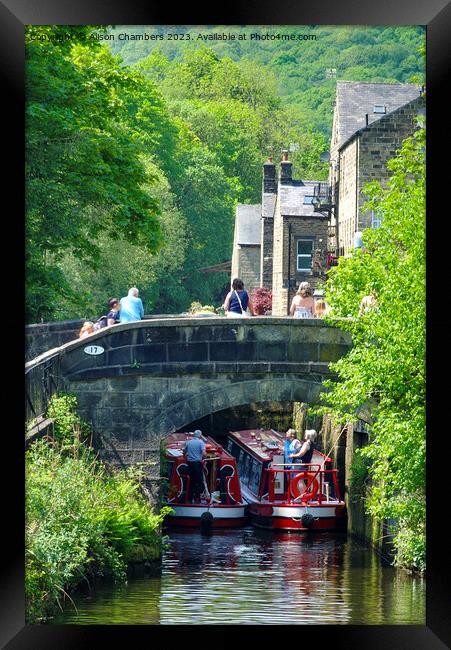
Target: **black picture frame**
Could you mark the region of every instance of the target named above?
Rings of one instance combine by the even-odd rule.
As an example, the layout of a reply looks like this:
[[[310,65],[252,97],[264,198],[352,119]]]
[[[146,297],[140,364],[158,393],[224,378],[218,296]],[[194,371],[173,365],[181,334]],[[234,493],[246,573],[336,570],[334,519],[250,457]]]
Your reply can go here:
[[[5,193],[13,202],[4,215],[5,242],[4,255],[8,248],[16,258],[4,273],[5,289],[15,314],[23,313],[23,248],[24,50],[23,29],[26,24],[237,24],[414,25],[427,25],[427,169],[428,309],[427,332],[428,376],[428,533],[427,626],[303,626],[301,630],[294,628],[270,630],[274,642],[313,644],[320,648],[331,642],[332,647],[355,648],[437,649],[451,646],[449,571],[447,567],[446,503],[441,507],[440,496],[446,494],[447,452],[446,410],[447,386],[439,371],[448,368],[446,347],[448,324],[442,310],[433,308],[436,300],[447,297],[447,249],[436,244],[446,239],[447,187],[445,175],[449,157],[445,140],[448,131],[449,105],[444,99],[450,62],[451,5],[443,0],[360,0],[340,2],[329,0],[294,4],[291,0],[219,3],[200,9],[189,4],[176,10],[169,4],[144,2],[140,0],[77,0],[3,0],[0,4],[0,55],[6,114],[4,120],[3,157],[7,159]],[[2,647],[34,649],[98,647],[135,644],[137,633],[146,644],[185,642],[204,643],[209,637],[215,645],[235,647],[242,639],[243,626],[214,626],[214,630],[199,630],[192,626],[173,626],[169,629],[141,626],[24,626],[24,543],[23,506],[24,498],[22,393],[18,390],[24,380],[21,370],[24,350],[23,335],[17,322],[7,323],[3,360],[4,375],[8,380],[4,414],[11,416],[11,424],[4,428],[3,467],[12,466],[12,477],[3,481],[3,534],[8,548],[3,557],[0,641]],[[268,626],[247,626],[254,637],[253,643],[268,636]],[[18,398],[17,408],[12,407],[14,395]],[[10,284],[13,280],[18,286],[11,291]]]

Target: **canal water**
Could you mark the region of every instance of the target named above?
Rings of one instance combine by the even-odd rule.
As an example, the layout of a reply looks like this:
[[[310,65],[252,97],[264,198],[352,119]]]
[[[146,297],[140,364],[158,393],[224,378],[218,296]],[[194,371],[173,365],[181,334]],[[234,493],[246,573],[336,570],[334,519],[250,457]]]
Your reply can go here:
[[[335,624],[425,624],[425,580],[398,572],[382,562],[371,549],[343,534],[331,533],[273,533],[248,527],[237,530],[225,530],[206,536],[196,532],[170,532],[167,546],[159,575],[131,577],[125,585],[99,584],[90,593],[75,595],[74,599],[78,612],[70,605],[53,620],[54,624],[88,625],[105,624]]]

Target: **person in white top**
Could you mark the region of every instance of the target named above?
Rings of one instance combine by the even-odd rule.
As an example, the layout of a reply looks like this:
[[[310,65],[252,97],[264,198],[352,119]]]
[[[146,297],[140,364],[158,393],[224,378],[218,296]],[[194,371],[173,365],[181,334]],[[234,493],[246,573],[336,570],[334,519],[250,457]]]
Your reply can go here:
[[[367,310],[377,306],[377,294],[374,288],[372,288],[369,295],[364,296],[361,301],[358,316],[362,316]]]
[[[290,315],[296,318],[313,318],[314,303],[313,292],[311,286],[308,282],[301,282],[296,294],[293,298],[290,308]]]

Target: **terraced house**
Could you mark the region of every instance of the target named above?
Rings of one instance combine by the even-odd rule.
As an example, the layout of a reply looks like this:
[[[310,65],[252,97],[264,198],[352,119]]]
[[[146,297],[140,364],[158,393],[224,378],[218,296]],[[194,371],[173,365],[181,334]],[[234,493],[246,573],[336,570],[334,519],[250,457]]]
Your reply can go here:
[[[381,217],[377,212],[370,212],[363,207],[367,199],[363,189],[366,184],[375,180],[385,184],[389,177],[387,161],[394,156],[404,140],[419,127],[425,113],[425,100],[422,88],[413,84],[396,84],[337,81],[336,95],[329,160],[329,181],[295,180],[292,176],[292,164],[288,159],[288,151],[284,151],[277,170],[271,158],[263,164],[262,202],[257,205],[237,205],[231,276],[242,278],[247,289],[251,291],[258,286],[272,288],[273,298],[272,314],[277,316],[286,315],[292,298],[300,282],[307,280],[315,287],[338,256],[348,255],[353,248],[359,245],[361,231],[366,228],[379,226]]]

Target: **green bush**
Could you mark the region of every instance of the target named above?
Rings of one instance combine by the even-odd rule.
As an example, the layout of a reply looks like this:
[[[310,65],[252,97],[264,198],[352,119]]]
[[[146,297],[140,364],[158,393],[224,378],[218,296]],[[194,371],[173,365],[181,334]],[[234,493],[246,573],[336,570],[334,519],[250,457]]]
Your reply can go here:
[[[70,416],[76,406],[76,400],[72,395],[52,399],[51,412],[55,418],[55,441],[39,440],[32,444],[26,454],[26,611],[27,623],[36,623],[46,619],[79,583],[90,580],[96,576],[106,576],[116,580],[124,580],[127,562],[138,559],[154,559],[160,556],[162,545],[160,530],[161,522],[168,509],[163,507],[157,515],[153,513],[141,491],[140,483],[144,475],[134,469],[109,472],[97,459],[92,449],[80,442],[77,434],[69,445],[69,430],[73,423]],[[87,427],[79,420],[81,430]]]
[[[369,476],[369,463],[368,459],[361,455],[358,450],[356,450],[353,457],[350,469],[350,479],[349,481],[350,497],[353,502],[357,501],[365,497],[367,491],[366,487]]]

